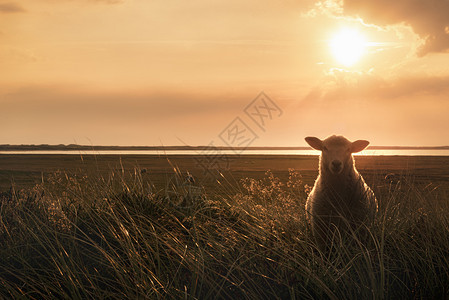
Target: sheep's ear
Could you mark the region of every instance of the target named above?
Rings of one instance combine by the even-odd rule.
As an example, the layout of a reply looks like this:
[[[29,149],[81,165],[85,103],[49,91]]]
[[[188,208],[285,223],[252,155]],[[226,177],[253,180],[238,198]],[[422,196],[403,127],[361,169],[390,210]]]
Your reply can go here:
[[[358,141],[354,141],[351,145],[351,152],[354,153],[359,152],[363,150],[369,145],[369,141],[363,140],[356,140]]]
[[[319,138],[315,137],[306,137],[305,140],[311,147],[317,150],[322,151],[323,143]]]

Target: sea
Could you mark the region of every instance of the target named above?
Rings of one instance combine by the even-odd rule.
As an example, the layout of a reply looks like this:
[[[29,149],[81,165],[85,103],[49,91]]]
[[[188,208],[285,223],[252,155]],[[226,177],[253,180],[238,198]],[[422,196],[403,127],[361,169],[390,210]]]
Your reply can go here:
[[[228,150],[230,149],[224,150],[218,149],[213,152],[209,150],[99,150],[101,151],[93,150],[53,150],[5,151],[0,151],[0,155],[154,155],[159,156],[182,155],[319,155],[321,152],[314,150],[242,150]],[[375,149],[367,149],[354,155],[377,156],[449,156],[449,149],[389,149],[383,150]]]

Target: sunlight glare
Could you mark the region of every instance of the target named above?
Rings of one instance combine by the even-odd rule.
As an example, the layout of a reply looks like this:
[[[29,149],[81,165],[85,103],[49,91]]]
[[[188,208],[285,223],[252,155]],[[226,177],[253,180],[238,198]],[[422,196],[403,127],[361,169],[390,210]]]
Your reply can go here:
[[[364,53],[365,49],[367,43],[364,37],[357,30],[349,28],[344,28],[334,35],[329,44],[333,55],[338,62],[343,65],[347,67],[351,66],[358,62]]]

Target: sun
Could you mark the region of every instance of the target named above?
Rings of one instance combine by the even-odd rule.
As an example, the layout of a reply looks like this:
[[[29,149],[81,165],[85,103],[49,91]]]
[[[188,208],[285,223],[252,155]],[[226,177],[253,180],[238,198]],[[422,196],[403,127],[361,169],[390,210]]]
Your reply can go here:
[[[334,35],[329,44],[333,55],[337,61],[339,63],[347,67],[351,66],[358,62],[363,55],[367,44],[366,38],[356,30],[351,28],[343,28],[338,32]]]

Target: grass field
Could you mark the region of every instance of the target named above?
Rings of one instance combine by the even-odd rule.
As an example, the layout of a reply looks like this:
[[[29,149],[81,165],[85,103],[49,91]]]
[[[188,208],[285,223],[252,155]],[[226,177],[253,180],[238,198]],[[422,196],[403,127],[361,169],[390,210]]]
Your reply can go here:
[[[440,299],[449,297],[449,157],[382,157],[356,156],[357,166],[375,192],[380,204],[379,211],[367,241],[336,241],[329,252],[323,253],[317,249],[308,227],[304,209],[307,193],[317,174],[317,156],[253,156],[231,157],[227,170],[206,179],[197,157],[101,156],[53,156],[1,155],[0,160],[0,217],[0,297],[50,298],[207,299],[372,299],[422,298]],[[195,176],[197,182],[189,185],[185,179],[187,170]]]
[[[165,183],[174,175],[173,170],[175,166],[182,172],[190,172],[211,190],[217,190],[217,185],[213,184],[208,180],[202,180],[205,172],[203,165],[216,166],[210,162],[213,158],[185,155],[160,156],[142,155],[103,155],[99,156],[87,155],[0,155],[0,191],[8,190],[12,184],[22,188],[29,188],[37,184],[54,172],[59,171],[70,174],[93,174],[107,176],[112,171],[119,171],[123,170],[127,173],[133,173],[135,168],[148,170],[144,177],[150,181],[158,187],[165,187]],[[445,156],[356,156],[357,167],[368,181],[375,180],[380,180],[390,173],[393,177],[404,176],[412,179],[417,184],[429,184],[443,188],[449,185],[449,157]],[[317,175],[318,156],[243,155],[245,156],[228,156],[226,160],[216,164],[222,173],[226,175],[229,182],[238,181],[243,178],[262,178],[266,171],[270,170],[284,181],[288,178],[288,169],[294,169],[300,172],[305,183],[312,185]]]

